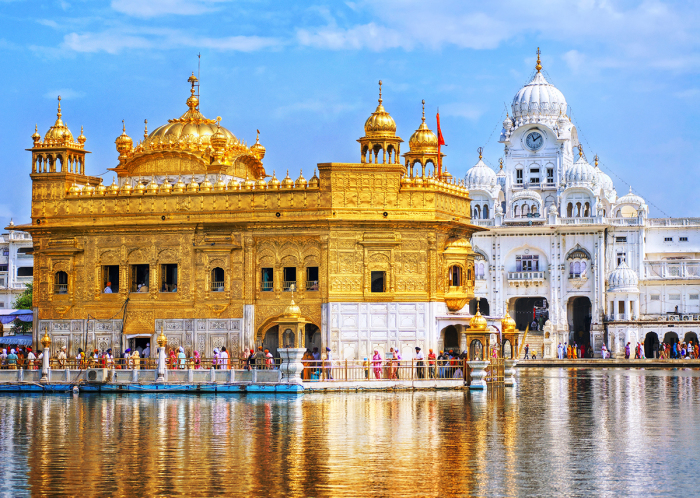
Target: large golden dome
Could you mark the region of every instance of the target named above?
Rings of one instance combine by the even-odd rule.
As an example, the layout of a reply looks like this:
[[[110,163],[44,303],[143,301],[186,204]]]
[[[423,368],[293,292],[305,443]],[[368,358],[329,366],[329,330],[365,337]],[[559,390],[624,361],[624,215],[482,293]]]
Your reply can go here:
[[[57,119],[54,125],[49,128],[44,137],[44,144],[61,144],[74,142],[73,135],[66,125],[62,120],[62,115],[60,103],[61,97],[58,95],[58,100]]]
[[[409,146],[411,151],[414,152],[418,151],[433,152],[437,152],[438,146],[438,139],[434,132],[428,128],[425,122],[424,105],[426,101],[422,100],[423,110],[422,123],[409,139]]]
[[[379,93],[378,105],[376,109],[366,121],[364,128],[366,137],[394,137],[396,133],[396,123],[390,115],[384,108],[382,104],[381,81],[379,81],[380,88]]]

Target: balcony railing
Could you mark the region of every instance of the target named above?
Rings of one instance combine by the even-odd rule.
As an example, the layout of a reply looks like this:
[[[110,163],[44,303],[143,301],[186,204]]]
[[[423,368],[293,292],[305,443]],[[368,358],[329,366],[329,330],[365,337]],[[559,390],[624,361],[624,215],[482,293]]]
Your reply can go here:
[[[271,281],[265,281],[261,282],[261,289],[262,291],[267,292],[273,291],[273,282]]]
[[[486,227],[490,227],[494,226],[494,220],[492,219],[472,219],[472,224],[479,226]]]
[[[318,291],[319,289],[319,283],[318,279],[313,281],[306,281],[306,290],[309,291]]]
[[[515,272],[507,272],[507,277],[510,285],[517,285],[515,286],[523,285],[527,286],[530,285],[537,285],[545,281],[545,271],[517,271]]]
[[[213,283],[212,281],[212,286],[211,291],[214,292],[223,292],[224,288],[224,282],[222,281],[214,281]]]
[[[68,288],[68,284],[55,284],[54,289],[54,293],[57,294],[67,294]]]
[[[644,275],[645,279],[695,279],[700,278],[700,261],[694,260],[686,261],[652,261],[644,263]]]
[[[694,217],[696,218],[691,217],[687,218],[670,218],[652,219],[648,219],[649,226],[695,226],[700,225],[700,218]]]
[[[568,225],[572,225],[591,224],[603,223],[603,218],[587,217],[573,217],[569,218],[562,218],[561,220],[562,224]]]
[[[296,281],[284,281],[283,284],[283,291],[288,292],[292,292],[296,291]]]

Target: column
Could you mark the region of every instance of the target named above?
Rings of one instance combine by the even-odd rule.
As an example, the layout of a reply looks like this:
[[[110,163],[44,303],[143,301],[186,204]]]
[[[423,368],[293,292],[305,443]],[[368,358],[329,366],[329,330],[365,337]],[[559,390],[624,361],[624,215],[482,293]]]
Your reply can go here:
[[[635,299],[637,300],[632,301],[633,309],[632,313],[634,317],[636,317],[637,320],[639,320],[639,298]]]

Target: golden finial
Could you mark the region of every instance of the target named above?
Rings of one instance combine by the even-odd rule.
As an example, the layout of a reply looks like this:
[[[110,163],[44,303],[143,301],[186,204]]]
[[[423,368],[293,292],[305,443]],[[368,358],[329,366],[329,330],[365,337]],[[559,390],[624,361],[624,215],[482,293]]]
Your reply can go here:
[[[125,121],[124,119],[122,120],[123,126],[123,133],[125,133]]]
[[[538,73],[541,71],[542,67],[540,59],[540,49],[538,46],[537,53],[537,60],[536,69]]]
[[[578,144],[579,156],[580,157],[584,156],[583,155],[582,149],[582,145],[580,144]]]
[[[62,115],[61,111],[61,107],[60,100],[61,102],[61,97],[59,94],[58,99],[58,105],[57,116],[59,119]]]
[[[256,130],[257,134],[256,139],[256,143],[259,143],[260,130],[258,129]]]
[[[382,82],[383,81],[379,80],[379,97],[378,102],[381,104],[383,102],[382,97]]]
[[[425,101],[423,98],[422,103],[422,121],[425,122]]]
[[[479,155],[479,160],[481,160],[482,159],[483,147],[479,147],[477,150],[477,151]]]
[[[148,134],[147,123],[147,119],[145,119],[144,122],[144,141],[147,138]]]
[[[499,161],[500,170],[504,169],[503,168],[503,158],[500,158]]]
[[[597,168],[598,166],[599,158],[597,154],[594,157],[595,167]]]

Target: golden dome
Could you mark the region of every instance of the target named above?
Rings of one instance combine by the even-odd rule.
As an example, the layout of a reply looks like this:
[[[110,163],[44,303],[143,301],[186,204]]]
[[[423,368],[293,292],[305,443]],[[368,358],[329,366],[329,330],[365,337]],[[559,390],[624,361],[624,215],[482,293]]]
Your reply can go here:
[[[208,178],[208,174],[205,174],[204,180],[200,185],[200,192],[206,192],[204,193],[211,192],[211,191],[213,187],[212,183],[210,182]]]
[[[512,317],[509,314],[507,310],[504,317],[501,321],[501,327],[503,333],[513,333],[515,330],[516,324]]]
[[[418,151],[425,152],[437,152],[438,146],[438,137],[426,126],[424,109],[425,101],[422,101],[423,107],[422,123],[409,139],[409,147],[412,152]]]
[[[182,193],[186,190],[187,186],[186,185],[182,180],[181,176],[179,174],[177,182],[173,185],[173,192],[176,193]]]
[[[78,143],[80,143],[82,146],[85,142],[86,140],[86,138],[83,133],[83,126],[81,126],[81,132],[77,139]]]
[[[228,184],[228,190],[239,190],[241,186],[239,181],[232,177]]]
[[[113,177],[113,181],[111,185],[109,187],[107,191],[108,195],[117,195],[119,192],[119,187],[117,183],[116,184],[116,179],[117,178]]]
[[[155,179],[155,177],[153,174],[151,181],[147,186],[147,193],[150,194],[157,194],[158,192],[159,186]]]
[[[267,184],[263,176],[261,176],[255,183],[255,188],[259,190],[264,190],[267,188]]]
[[[61,118],[62,116],[60,102],[61,98],[59,95],[58,100],[57,119],[54,125],[49,128],[44,137],[44,142],[48,144],[66,144],[73,143],[74,141],[72,134]]]
[[[191,182],[187,185],[187,191],[190,192],[195,192],[199,191],[199,185],[196,181],[193,173]]]
[[[261,160],[264,158],[266,152],[266,148],[262,145],[260,143],[259,139],[260,131],[256,129],[257,133],[256,143],[251,146],[251,150],[258,159]]]
[[[411,186],[413,183],[413,181],[411,177],[407,174],[406,174],[402,176],[401,181],[401,185],[406,186]]]
[[[107,189],[107,187],[103,184],[103,180],[101,178],[99,184],[96,188],[96,195],[103,195],[106,193]]]
[[[395,137],[396,129],[396,123],[390,115],[384,108],[382,102],[382,83],[380,79],[379,84],[379,94],[378,105],[376,109],[366,121],[364,127],[366,137]]]
[[[320,185],[320,181],[318,177],[316,172],[316,168],[315,167],[313,177],[309,180],[308,187],[311,188],[318,188]]]
[[[171,192],[173,188],[172,184],[170,183],[167,174],[162,184],[160,185],[159,190],[160,193],[167,194],[171,193]]]
[[[273,175],[271,179],[269,180],[268,185],[268,189],[279,189],[280,187],[280,181],[276,178],[274,169],[273,171]]]
[[[133,142],[131,138],[126,134],[125,129],[125,124],[123,119],[123,131],[121,135],[115,140],[117,150],[120,154],[120,158],[124,158],[128,152],[132,149]]]
[[[436,182],[434,177],[431,174],[426,178],[425,183],[427,186],[434,186]]]
[[[218,175],[217,181],[214,185],[214,191],[218,192],[222,192],[226,190],[226,184],[223,179],[221,175]]]
[[[424,185],[424,181],[422,177],[419,176],[414,178],[413,182],[416,187],[423,187]]]
[[[50,337],[47,332],[47,328],[45,326],[45,333],[41,340],[41,343],[44,349],[48,349],[50,346],[52,342]]]
[[[289,174],[287,169],[287,172],[286,177],[282,180],[281,185],[282,188],[288,189],[293,188],[294,184],[293,180],[289,177]]]
[[[227,144],[228,140],[226,136],[221,130],[220,125],[220,121],[221,119],[220,116],[217,120],[217,127],[215,133],[211,136],[210,141],[211,145],[216,157],[223,155],[223,151]]]
[[[38,127],[35,123],[35,131],[33,135],[31,137],[35,146],[39,144],[41,140],[41,137],[39,133],[38,132]]]
[[[479,309],[479,305],[477,303],[477,310],[475,315],[471,318],[469,323],[470,327],[470,331],[486,331],[488,326],[486,319],[482,316]]]
[[[246,177],[244,182],[243,183],[243,188],[247,190],[252,190],[255,186],[255,181],[249,178],[247,173],[246,172]]]
[[[133,191],[133,187],[131,183],[130,179],[127,178],[125,182],[123,184],[120,190],[120,193],[124,195],[131,195]]]
[[[74,182],[73,182],[68,191],[69,195],[76,195],[74,196],[80,195],[81,191],[80,187]]]
[[[298,305],[294,302],[293,295],[290,304],[285,308],[284,313],[285,318],[297,318],[301,317],[301,311]]]
[[[306,188],[308,184],[307,180],[303,177],[303,173],[300,169],[300,174],[296,181],[295,182],[295,187],[298,188]]]
[[[133,193],[137,195],[142,195],[146,192],[146,188],[142,181],[140,175],[136,183],[135,188]]]
[[[468,253],[472,251],[472,246],[470,242],[466,238],[456,237],[451,237],[446,241],[445,248],[445,252],[456,253]]]

